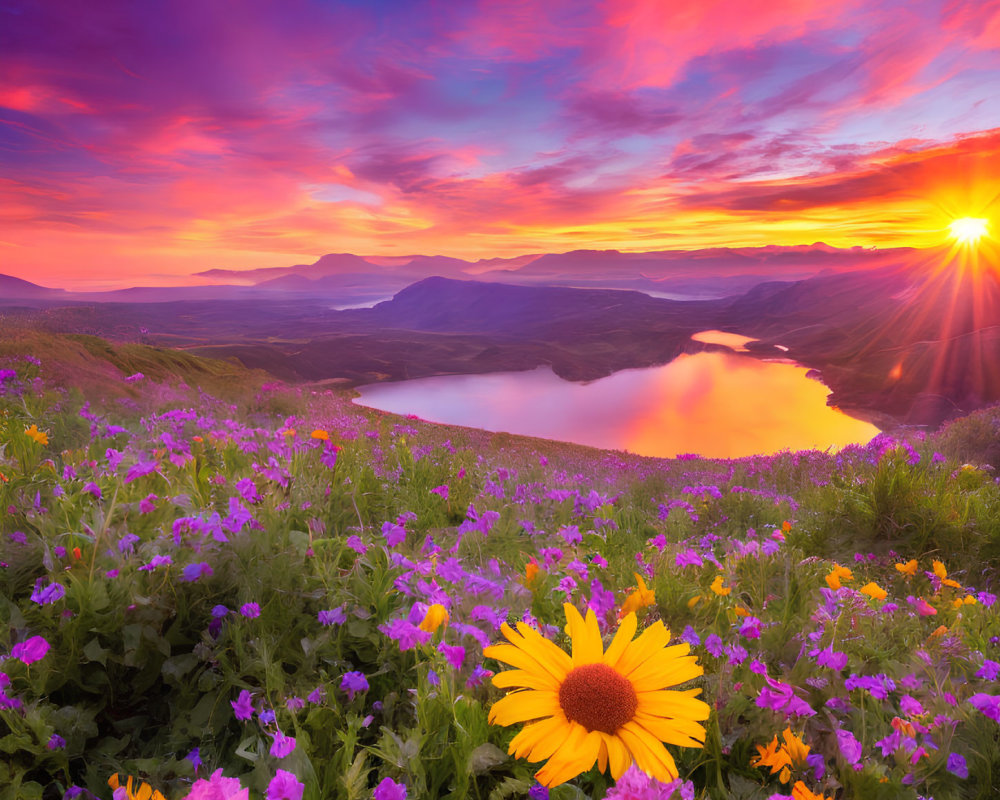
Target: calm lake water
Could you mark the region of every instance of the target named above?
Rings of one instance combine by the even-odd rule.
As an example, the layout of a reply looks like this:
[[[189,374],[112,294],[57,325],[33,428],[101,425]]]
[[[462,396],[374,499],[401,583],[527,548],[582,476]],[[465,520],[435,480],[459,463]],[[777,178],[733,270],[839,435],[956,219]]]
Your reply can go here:
[[[546,366],[531,371],[470,375],[442,376],[359,387],[361,405],[401,414],[414,414],[425,420],[559,440],[652,456],[669,457],[688,452],[713,457],[734,457],[792,449],[822,449],[866,442],[878,433],[878,429],[827,406],[828,388],[806,376],[807,369],[789,362],[766,362],[732,352],[706,352],[682,356],[661,367],[626,370],[586,384],[563,381]],[[721,343],[739,347],[748,340],[743,336]]]

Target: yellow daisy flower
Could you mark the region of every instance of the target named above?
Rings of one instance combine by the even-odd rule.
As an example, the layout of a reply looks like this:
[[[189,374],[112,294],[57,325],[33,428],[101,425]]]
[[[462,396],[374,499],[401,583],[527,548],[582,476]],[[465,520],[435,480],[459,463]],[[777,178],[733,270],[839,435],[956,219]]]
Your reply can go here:
[[[505,623],[500,629],[509,642],[486,647],[483,654],[516,668],[495,674],[492,682],[500,689],[517,689],[492,705],[488,721],[505,726],[529,722],[510,742],[509,754],[535,762],[549,759],[534,777],[548,788],[566,782],[597,764],[601,772],[609,768],[616,781],[633,763],[650,775],[666,783],[678,777],[675,761],[663,744],[702,748],[706,729],[698,722],[709,718],[710,706],[695,697],[702,690],[666,691],[666,687],[677,685],[704,674],[686,644],[667,647],[671,635],[660,620],[647,628],[633,641],[638,625],[635,613],[627,613],[607,650],[603,646],[597,619],[592,609],[584,619],[576,608],[566,603],[567,631],[572,643],[571,656],[523,622],[517,624],[517,633]]]

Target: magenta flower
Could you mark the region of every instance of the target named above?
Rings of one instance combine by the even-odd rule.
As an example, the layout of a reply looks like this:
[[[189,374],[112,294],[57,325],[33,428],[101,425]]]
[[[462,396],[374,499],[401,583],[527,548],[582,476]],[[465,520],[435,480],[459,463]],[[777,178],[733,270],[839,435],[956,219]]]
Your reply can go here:
[[[846,653],[834,651],[831,646],[820,650],[816,654],[816,660],[819,665],[837,671],[844,669],[848,662],[848,657]]]
[[[374,800],[407,800],[407,789],[404,783],[396,783],[393,779],[386,777],[375,788],[373,794]]]
[[[155,510],[155,502],[159,498],[154,494],[149,494],[139,502],[139,507],[140,513],[147,514]]]
[[[258,603],[254,602],[250,602],[242,605],[240,608],[240,612],[243,617],[252,619],[260,617],[260,607]]]
[[[1000,695],[991,695],[983,693],[977,693],[972,695],[969,699],[970,704],[986,716],[995,721],[1000,722]]]
[[[231,701],[231,705],[234,711],[234,714],[237,720],[245,721],[251,719],[253,715],[253,709],[250,692],[246,690],[241,690],[237,700]]]
[[[249,788],[243,788],[239,779],[235,778],[227,778],[222,775],[223,770],[219,768],[213,773],[209,779],[199,779],[193,784],[189,792],[183,800],[249,800]]]
[[[51,646],[44,637],[36,635],[23,642],[15,644],[11,650],[10,657],[18,659],[27,666],[38,661],[45,657]]]
[[[758,639],[761,635],[762,621],[758,618],[754,616],[746,616],[742,624],[739,631],[741,635],[748,639]]]
[[[360,537],[356,535],[351,535],[346,541],[346,545],[360,555],[364,555],[367,551],[367,547],[363,542]]]
[[[448,500],[449,496],[449,488],[446,484],[435,487],[430,490],[431,493],[439,495],[443,500]]]
[[[304,789],[304,784],[300,782],[294,774],[285,770],[278,769],[276,775],[269,783],[266,794],[266,800],[301,800]]]
[[[285,757],[292,753],[296,746],[296,740],[292,737],[287,736],[279,730],[271,734],[274,740],[269,751],[271,756],[280,759]]]
[[[423,630],[408,621],[400,619],[396,619],[378,628],[390,638],[398,642],[400,650],[405,651],[413,648],[420,644],[426,644],[431,638],[431,633]]]
[[[677,779],[668,783],[664,783],[648,775],[633,764],[616,782],[614,786],[609,789],[605,796],[606,800],[694,800],[694,785],[689,781],[685,782]]]
[[[768,685],[762,688],[756,702],[759,707],[766,708],[781,712],[787,716],[791,715],[798,716],[812,716],[817,713],[803,700],[794,694],[794,690],[790,685],[773,680],[769,677],[764,677]]]
[[[851,732],[843,730],[836,730],[836,736],[839,748],[842,755],[849,764],[857,764],[861,760],[862,752],[862,745]]]
[[[438,647],[439,651],[444,654],[449,663],[453,669],[457,670],[461,669],[465,656],[465,648],[461,646],[451,646],[442,641]]]

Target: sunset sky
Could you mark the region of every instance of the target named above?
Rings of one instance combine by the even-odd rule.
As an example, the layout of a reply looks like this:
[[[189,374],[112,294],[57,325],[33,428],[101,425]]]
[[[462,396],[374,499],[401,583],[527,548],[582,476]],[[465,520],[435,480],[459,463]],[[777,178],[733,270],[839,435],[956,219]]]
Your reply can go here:
[[[1,0],[0,16],[0,272],[49,285],[168,283],[199,269],[283,266],[314,261],[322,253],[439,254],[472,258],[585,248],[640,250],[825,242],[836,246],[940,245],[954,216],[1000,217],[1000,1],[660,0],[453,2],[172,0],[162,3]]]

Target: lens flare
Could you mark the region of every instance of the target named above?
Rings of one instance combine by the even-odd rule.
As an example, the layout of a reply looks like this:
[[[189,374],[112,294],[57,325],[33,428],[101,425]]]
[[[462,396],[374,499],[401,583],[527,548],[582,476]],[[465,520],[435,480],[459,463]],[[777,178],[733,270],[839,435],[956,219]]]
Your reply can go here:
[[[951,236],[961,244],[966,245],[973,245],[988,232],[988,220],[981,218],[964,217],[955,220],[950,223],[949,228]]]

